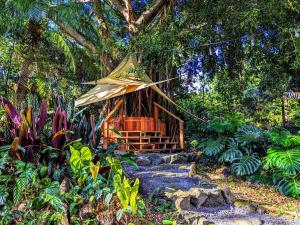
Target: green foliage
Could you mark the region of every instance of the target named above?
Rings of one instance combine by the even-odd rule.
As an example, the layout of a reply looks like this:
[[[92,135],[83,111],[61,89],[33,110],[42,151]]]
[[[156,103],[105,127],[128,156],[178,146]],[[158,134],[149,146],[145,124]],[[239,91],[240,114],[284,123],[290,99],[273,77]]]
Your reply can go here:
[[[245,155],[241,157],[236,159],[232,164],[231,167],[234,173],[239,176],[250,175],[254,173],[260,168],[261,164],[261,162],[259,156],[256,154],[251,154],[249,155]]]
[[[215,156],[223,151],[225,146],[224,147],[224,143],[223,145],[224,140],[220,138],[216,139],[211,138],[207,140],[200,143],[199,146],[199,147],[206,155],[211,156]]]
[[[62,35],[56,32],[49,32],[50,36],[53,42],[56,43],[57,47],[63,50],[63,52],[66,58],[66,60],[72,71],[75,73],[76,68],[75,63],[75,61],[72,53],[70,48],[65,40],[62,36]]]
[[[79,150],[76,150],[74,147],[70,146],[71,157],[70,158],[70,164],[72,169],[74,173],[79,173],[90,161],[92,157],[92,155],[91,150],[87,147],[83,147]]]
[[[262,141],[264,137],[264,132],[255,126],[251,125],[245,125],[240,127],[235,135],[235,139],[240,142],[252,143],[256,143]]]
[[[114,179],[114,187],[116,191],[117,195],[124,210],[127,210],[129,205],[131,210],[134,216],[137,212],[137,196],[139,188],[140,182],[139,184],[139,180],[137,177],[133,185],[131,186],[128,179],[125,177],[123,178],[123,182],[122,180],[122,176],[119,174],[115,174]]]
[[[237,159],[243,156],[243,154],[241,150],[239,149],[240,147],[238,142],[232,138],[231,137],[228,141],[227,150],[224,151],[220,156],[219,161],[222,162],[228,162],[232,163],[233,162]]]
[[[273,144],[286,148],[291,148],[300,145],[300,135],[292,135],[288,132],[269,132],[270,135],[272,140]]]
[[[298,174],[300,171],[300,150],[299,148],[286,150],[282,150],[274,148],[269,148],[267,152],[267,156],[265,157],[265,161],[264,168],[266,169],[270,169],[274,168],[289,174],[294,175]]]
[[[250,121],[249,119],[245,119],[241,114],[236,113],[225,117],[224,119],[213,119],[209,124],[209,128],[214,131],[218,133],[232,133],[236,132],[239,127],[249,122]]]
[[[278,190],[288,196],[291,196],[295,198],[300,199],[300,180],[299,178],[291,177],[281,177],[276,183]]]

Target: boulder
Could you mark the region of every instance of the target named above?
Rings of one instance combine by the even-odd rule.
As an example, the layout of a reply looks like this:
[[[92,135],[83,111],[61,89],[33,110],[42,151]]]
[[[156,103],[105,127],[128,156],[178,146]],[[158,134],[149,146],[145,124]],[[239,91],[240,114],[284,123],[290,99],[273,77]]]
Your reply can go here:
[[[140,156],[135,159],[137,160],[135,160],[138,166],[147,166],[151,165],[151,162],[149,158],[144,156]]]
[[[226,204],[231,204],[231,198],[227,196],[229,196],[229,192],[227,189],[226,194],[223,190],[216,188],[210,189],[194,188],[190,188],[188,191],[178,190],[174,192],[170,192],[166,191],[165,196],[175,202],[175,206],[179,211],[186,210],[197,210],[202,208],[200,207],[208,207],[206,208],[228,205]]]

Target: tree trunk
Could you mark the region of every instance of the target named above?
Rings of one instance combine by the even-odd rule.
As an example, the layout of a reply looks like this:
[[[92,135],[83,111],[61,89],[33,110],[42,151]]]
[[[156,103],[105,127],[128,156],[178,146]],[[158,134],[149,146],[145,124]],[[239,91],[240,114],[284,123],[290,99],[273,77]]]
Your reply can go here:
[[[33,62],[32,57],[28,56],[24,59],[24,60],[19,73],[19,79],[17,85],[18,83],[17,100],[20,102],[25,99],[26,91],[26,87],[29,76],[31,72],[31,66]]]

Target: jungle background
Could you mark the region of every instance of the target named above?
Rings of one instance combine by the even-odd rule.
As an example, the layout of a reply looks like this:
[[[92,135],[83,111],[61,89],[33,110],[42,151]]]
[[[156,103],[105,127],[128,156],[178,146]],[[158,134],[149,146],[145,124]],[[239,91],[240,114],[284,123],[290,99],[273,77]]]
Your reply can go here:
[[[131,54],[137,55],[144,69],[154,82],[175,77],[179,78],[158,86],[181,106],[203,120],[195,118],[169,104],[169,109],[175,111],[185,120],[185,131],[187,148],[202,152],[207,158],[207,165],[216,162],[220,165],[227,165],[234,176],[256,183],[273,186],[278,191],[292,198],[300,199],[300,137],[298,133],[300,124],[300,113],[298,92],[300,83],[300,3],[296,0],[279,0],[243,1],[221,0],[212,1],[204,0],[145,0],[141,1],[117,0],[71,0],[67,1],[53,0],[0,0],[0,95],[6,98],[3,105],[7,104],[7,99],[20,111],[32,107],[37,114],[42,102],[47,102],[49,115],[56,117],[59,110],[67,110],[68,124],[80,123],[72,104],[77,97],[88,91],[91,87],[81,83],[102,78],[111,72],[123,58]],[[94,136],[89,134],[88,129],[94,129],[92,123],[86,121],[94,121],[107,113],[107,103],[98,103],[90,106],[84,121],[88,124],[80,134],[78,127],[73,140],[68,136],[64,147],[57,146],[52,139],[52,145],[57,149],[65,149],[77,138],[82,138],[85,145],[97,146]],[[21,155],[12,146],[9,154],[22,161],[33,163],[39,161],[38,168],[48,167],[48,177],[53,177],[55,168],[49,169],[48,162],[62,166],[64,162],[54,161],[60,156],[49,153],[43,145],[42,157],[35,160],[32,148]],[[14,144],[15,138],[9,130],[11,126],[4,107],[0,111],[0,143],[4,146]],[[7,176],[8,156],[2,155],[0,166],[3,170],[0,175]],[[6,190],[7,194],[4,199],[11,202],[5,207],[9,211],[16,204],[23,194],[18,199],[10,200],[11,190]],[[48,119],[45,125],[55,139],[52,121]],[[11,170],[23,170],[25,165],[18,165]],[[11,221],[13,216],[4,213],[6,221]],[[44,189],[44,197],[51,192]],[[113,161],[108,159],[106,164],[112,165]],[[60,212],[65,209],[53,207]],[[112,186],[107,177],[107,186]],[[293,93],[284,98],[286,92]],[[29,128],[33,129],[31,124],[27,120]],[[43,199],[44,203],[54,201]],[[77,179],[82,178],[82,174],[77,175]],[[22,215],[30,219],[32,215]],[[56,199],[52,205],[60,202]]]

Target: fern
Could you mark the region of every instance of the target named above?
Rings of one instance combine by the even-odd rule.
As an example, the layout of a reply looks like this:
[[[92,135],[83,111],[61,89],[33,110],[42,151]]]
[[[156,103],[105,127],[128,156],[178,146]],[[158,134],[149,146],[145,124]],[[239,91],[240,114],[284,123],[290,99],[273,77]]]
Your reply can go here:
[[[41,192],[40,197],[45,205],[45,203],[46,203],[50,205],[56,210],[59,212],[64,213],[66,213],[63,202],[62,201],[60,197],[59,188],[59,183],[55,181],[56,182],[53,182],[46,188]]]
[[[23,192],[26,186],[29,182],[29,180],[25,178],[17,178],[16,180],[16,184],[13,189],[13,202],[16,203],[18,202],[23,194]]]
[[[60,34],[55,32],[51,32],[50,35],[50,36],[54,43],[56,43],[57,47],[63,50],[63,52],[66,58],[66,60],[70,67],[73,72],[75,73],[76,68],[75,63],[75,61],[71,51],[67,43],[64,39]]]
[[[265,161],[264,167],[265,169],[276,168],[280,170],[289,174],[293,174],[294,175],[300,172],[300,150],[299,148],[295,149],[292,149],[285,151],[274,148],[269,148],[267,152],[267,156],[264,159],[264,163]]]
[[[249,154],[237,159],[232,165],[231,167],[235,174],[239,176],[250,175],[254,173],[258,170],[261,165],[261,162],[258,155],[256,154]]]
[[[230,138],[227,145],[228,149],[224,152],[222,154],[219,159],[220,162],[228,162],[232,163],[234,161],[238,158],[242,157],[243,155],[243,153],[239,150],[239,146],[237,141],[236,141],[232,138]]]
[[[224,150],[225,147],[223,143],[223,140],[219,138],[220,139],[211,139],[213,138],[209,139],[200,143],[199,146],[206,155],[210,156],[214,156],[220,153]]]
[[[263,139],[264,135],[263,131],[256,127],[252,125],[245,125],[240,127],[235,135],[236,140],[240,142],[253,143],[259,142]]]

